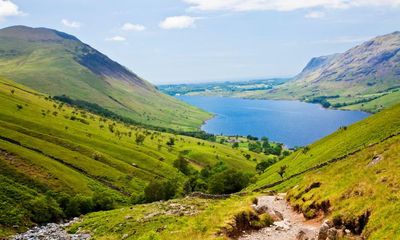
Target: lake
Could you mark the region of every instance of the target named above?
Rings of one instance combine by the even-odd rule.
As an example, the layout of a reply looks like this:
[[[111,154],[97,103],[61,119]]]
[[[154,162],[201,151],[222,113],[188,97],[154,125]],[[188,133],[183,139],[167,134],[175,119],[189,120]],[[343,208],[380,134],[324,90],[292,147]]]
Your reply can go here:
[[[214,134],[251,136],[261,137],[265,136],[274,141],[284,143],[287,147],[302,146],[307,145],[332,133],[342,126],[346,126],[363,119],[370,114],[359,111],[348,111],[325,109],[317,104],[313,104],[297,101],[273,100],[255,100],[235,98],[195,96],[178,96],[177,98],[214,114],[216,116],[209,120],[202,126],[202,130]]]

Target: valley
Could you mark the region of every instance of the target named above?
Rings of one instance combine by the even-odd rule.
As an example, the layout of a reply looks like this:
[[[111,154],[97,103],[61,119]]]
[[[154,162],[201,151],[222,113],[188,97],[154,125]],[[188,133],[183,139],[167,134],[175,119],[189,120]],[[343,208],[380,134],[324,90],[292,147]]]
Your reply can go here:
[[[364,239],[400,239],[399,222],[400,185],[399,181],[400,155],[399,32],[380,36],[352,48],[344,53],[315,58],[294,78],[259,79],[247,81],[155,86],[74,36],[53,29],[12,26],[0,30],[0,238],[17,240],[34,239],[164,240],[173,239],[246,239],[309,240]]]

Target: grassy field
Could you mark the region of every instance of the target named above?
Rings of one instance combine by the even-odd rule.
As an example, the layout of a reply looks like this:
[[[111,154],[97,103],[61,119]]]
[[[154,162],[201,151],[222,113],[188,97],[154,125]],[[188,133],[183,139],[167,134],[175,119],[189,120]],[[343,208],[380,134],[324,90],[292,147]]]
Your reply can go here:
[[[18,224],[21,230],[30,225],[26,208],[33,197],[44,196],[49,192],[64,192],[73,196],[77,194],[89,196],[96,192],[108,192],[122,205],[129,202],[130,195],[141,193],[146,185],[154,179],[175,179],[177,186],[182,186],[186,177],[171,165],[180,155],[188,160],[193,167],[197,169],[223,161],[227,166],[254,175],[256,163],[266,158],[264,154],[258,154],[242,149],[237,150],[225,145],[189,137],[157,132],[109,120],[87,112],[61,104],[42,94],[6,79],[0,79],[0,135],[1,193],[0,213],[2,224],[7,220],[8,226]],[[144,136],[145,140],[140,145],[134,142],[138,135]],[[166,144],[172,137],[176,143],[171,147]],[[2,236],[11,229],[2,228]],[[251,161],[245,158],[246,153],[251,155]]]
[[[235,197],[225,200],[209,200],[194,198],[188,198],[142,205],[136,205],[129,208],[123,208],[111,211],[90,214],[84,217],[82,222],[74,225],[70,228],[69,232],[75,232],[80,228],[87,232],[91,233],[95,239],[103,240],[132,239],[157,239],[161,240],[187,239],[196,240],[219,239],[227,239],[225,235],[221,233],[223,228],[228,227],[228,224],[234,220],[234,216],[239,213],[244,211],[248,211],[251,203],[251,196],[246,197]]]

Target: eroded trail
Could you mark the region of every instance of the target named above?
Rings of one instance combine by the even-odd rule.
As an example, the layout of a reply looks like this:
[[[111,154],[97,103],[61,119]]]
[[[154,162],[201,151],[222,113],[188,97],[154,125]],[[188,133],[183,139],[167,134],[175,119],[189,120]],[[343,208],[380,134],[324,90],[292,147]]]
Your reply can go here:
[[[262,196],[258,198],[257,208],[263,207],[267,207],[267,212],[280,217],[280,218],[284,220],[275,221],[273,225],[269,227],[261,229],[262,230],[247,233],[238,239],[243,240],[281,240],[304,239],[317,239],[319,228],[321,225],[321,221],[317,220],[306,220],[303,215],[295,212],[287,203],[284,197],[284,193],[276,196]]]

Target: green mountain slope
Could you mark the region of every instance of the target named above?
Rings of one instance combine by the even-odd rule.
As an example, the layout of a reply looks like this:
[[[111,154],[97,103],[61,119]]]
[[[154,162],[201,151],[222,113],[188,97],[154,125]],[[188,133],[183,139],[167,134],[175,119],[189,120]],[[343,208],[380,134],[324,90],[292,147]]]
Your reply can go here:
[[[400,98],[395,99],[387,96],[399,91],[400,85],[400,32],[396,32],[386,35],[380,36],[350,49],[343,53],[313,58],[307,65],[300,74],[296,76],[293,80],[274,89],[263,93],[259,93],[249,97],[264,98],[289,98],[321,103],[326,106],[333,106],[339,108],[350,108],[375,112],[379,110],[393,105],[400,102]]]
[[[223,162],[229,167],[254,174],[256,161],[246,160],[245,154],[249,153],[257,161],[263,160],[267,156],[242,150],[235,150],[228,146],[189,137],[157,132],[117,122],[74,108],[53,100],[42,94],[9,80],[0,79],[0,180],[0,236],[6,235],[11,226],[17,225],[20,230],[37,220],[35,216],[45,215],[49,209],[43,210],[44,206],[51,206],[47,197],[58,199],[66,194],[73,196],[92,197],[99,193],[107,194],[121,205],[128,203],[130,196],[140,194],[148,183],[156,179],[174,179],[176,185],[181,187],[188,178],[173,167],[174,161],[180,157],[186,158],[192,166],[197,169]],[[135,144],[135,139],[141,135],[145,137],[143,143]],[[167,144],[172,137],[176,142],[172,147]],[[34,208],[40,208],[44,212],[32,213]]]
[[[398,221],[392,221],[400,216],[398,199],[400,193],[398,173],[400,169],[400,106],[399,104],[346,128],[342,128],[335,133],[305,148],[301,149],[267,169],[260,177],[256,184],[252,185],[247,189],[257,191],[269,189],[281,191],[288,191],[287,199],[295,209],[301,212],[308,218],[312,218],[323,215],[331,219],[338,228],[344,226],[348,229],[369,239],[398,239],[400,235]],[[278,173],[282,166],[287,166],[283,179]]]
[[[145,124],[187,131],[195,131],[210,115],[198,109],[181,102],[171,97],[158,92],[156,88],[127,69],[73,36],[50,29],[40,28],[33,28],[21,26],[0,29],[0,75],[16,81],[38,91],[52,95],[66,95],[72,98],[95,103],[119,114]]]

